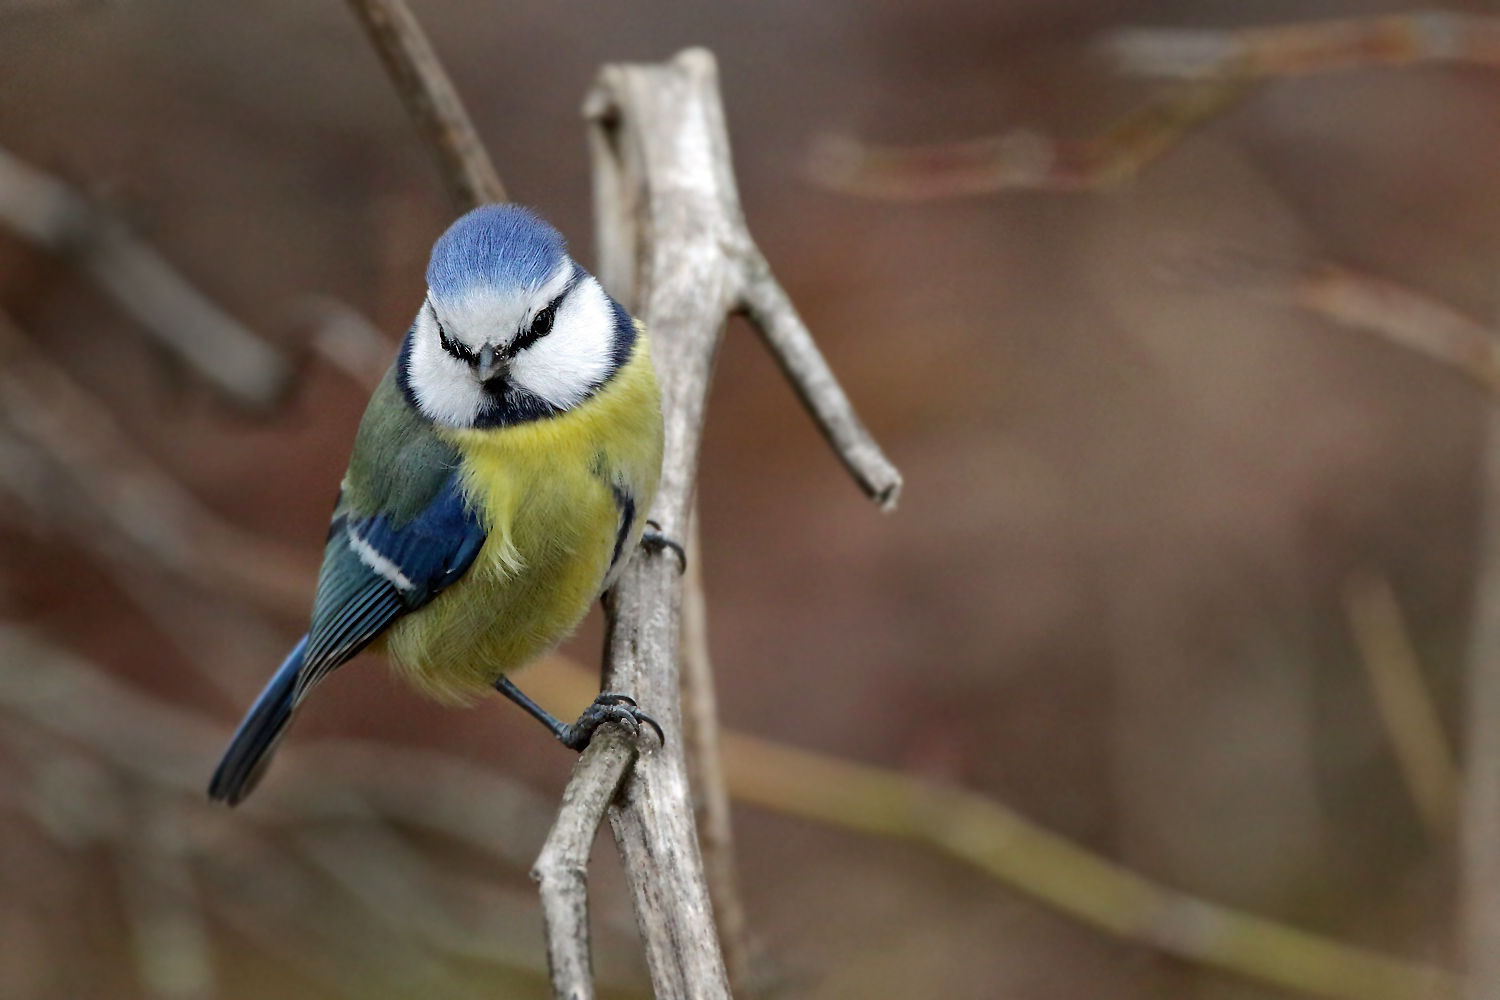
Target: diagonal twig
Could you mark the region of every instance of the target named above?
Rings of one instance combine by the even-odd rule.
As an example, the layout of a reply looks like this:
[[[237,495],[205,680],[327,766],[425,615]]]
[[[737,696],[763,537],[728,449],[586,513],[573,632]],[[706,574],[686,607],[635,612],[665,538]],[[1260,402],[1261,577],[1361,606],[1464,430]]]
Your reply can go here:
[[[1379,66],[1405,66],[1428,63],[1500,67],[1500,18],[1452,11],[1420,11],[1408,13],[1225,30],[1136,28],[1117,31],[1103,45],[1120,71],[1132,75],[1183,78],[1203,78],[1228,73],[1267,78],[1278,78]]]
[[[1461,779],[1394,591],[1384,575],[1357,572],[1346,581],[1342,595],[1346,615],[1386,733],[1419,816],[1433,842],[1441,847],[1450,844],[1459,822]]]
[[[507,201],[506,191],[458,95],[420,25],[403,0],[349,0],[381,58],[413,120],[421,130],[429,150],[435,155],[442,181],[457,209],[462,212],[482,204]]]
[[[41,355],[6,315],[0,312],[0,417],[46,456],[120,534],[153,553],[162,565],[195,584],[288,612],[305,613],[315,572],[315,562],[250,534],[214,515],[137,447],[109,413],[64,372]]]
[[[0,149],[0,226],[69,260],[90,275],[118,304],[166,347],[226,393],[249,405],[266,406],[278,399],[290,381],[292,370],[282,353],[258,337],[197,290],[154,249],[130,233],[124,224],[96,209],[61,181],[27,165]]]
[[[1207,287],[1219,287],[1295,307],[1346,327],[1374,334],[1435,361],[1469,378],[1493,395],[1500,395],[1500,334],[1476,320],[1439,301],[1388,280],[1329,262],[1308,262],[1258,255],[1233,248],[1202,251],[1170,268],[1171,276]]]
[[[816,143],[808,164],[812,178],[829,188],[846,193],[892,200],[921,200],[1015,190],[1083,191],[1120,188],[1192,132],[1231,109],[1255,91],[1259,81],[1246,77],[1226,75],[1174,85],[1136,108],[1097,135],[1083,140],[1059,140],[1024,129],[993,137],[948,144],[895,147],[870,146],[856,139],[827,137]]]

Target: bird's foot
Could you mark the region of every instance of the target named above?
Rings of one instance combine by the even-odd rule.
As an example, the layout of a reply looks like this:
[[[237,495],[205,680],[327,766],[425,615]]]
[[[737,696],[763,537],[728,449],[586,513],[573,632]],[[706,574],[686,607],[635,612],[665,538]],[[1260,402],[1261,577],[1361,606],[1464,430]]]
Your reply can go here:
[[[685,573],[687,566],[687,557],[683,546],[663,533],[659,524],[652,520],[648,520],[646,529],[641,536],[640,544],[649,552],[661,552],[670,549],[675,555],[679,564],[679,573]]]
[[[587,747],[598,728],[608,722],[623,723],[638,729],[641,724],[649,725],[656,733],[658,740],[664,744],[665,739],[663,731],[658,723],[639,709],[634,699],[625,694],[605,692],[597,696],[594,702],[583,712],[574,724],[560,724],[554,733],[562,744],[577,752],[581,752]]]

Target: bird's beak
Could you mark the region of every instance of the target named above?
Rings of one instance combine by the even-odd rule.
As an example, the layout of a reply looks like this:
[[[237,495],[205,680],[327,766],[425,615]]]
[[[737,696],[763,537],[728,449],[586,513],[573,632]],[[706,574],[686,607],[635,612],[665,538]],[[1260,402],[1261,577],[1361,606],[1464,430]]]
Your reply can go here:
[[[486,344],[479,352],[476,369],[478,377],[482,383],[486,383],[504,374],[507,367],[506,359],[497,353],[494,347]]]

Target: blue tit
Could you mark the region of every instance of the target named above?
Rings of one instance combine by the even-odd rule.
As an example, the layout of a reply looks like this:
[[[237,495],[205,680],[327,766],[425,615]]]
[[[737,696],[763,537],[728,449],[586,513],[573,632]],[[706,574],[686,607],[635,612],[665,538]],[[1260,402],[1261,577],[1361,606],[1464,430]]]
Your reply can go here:
[[[573,630],[640,544],[660,473],[663,443],[660,397],[644,329],[567,254],[562,235],[534,214],[514,205],[490,205],[461,216],[435,243],[427,273],[428,294],[360,424],[330,526],[308,633],[296,645],[241,723],[209,785],[209,796],[235,805],[255,786],[298,706],[322,678],[366,648],[383,648],[396,671],[420,691],[448,703],[464,703],[495,687],[545,723],[567,745],[581,750],[602,720],[627,717],[649,722],[624,695],[604,695],[576,724],[563,725],[524,696],[506,676],[554,647]]]

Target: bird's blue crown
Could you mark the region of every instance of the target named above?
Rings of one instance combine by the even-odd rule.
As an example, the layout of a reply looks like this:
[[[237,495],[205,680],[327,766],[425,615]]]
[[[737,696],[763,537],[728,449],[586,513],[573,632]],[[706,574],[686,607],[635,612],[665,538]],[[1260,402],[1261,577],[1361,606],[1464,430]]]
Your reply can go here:
[[[427,273],[428,286],[442,298],[457,297],[476,287],[531,288],[539,286],[555,271],[566,255],[566,245],[561,233],[526,208],[510,204],[481,206],[457,219],[434,245]]]

